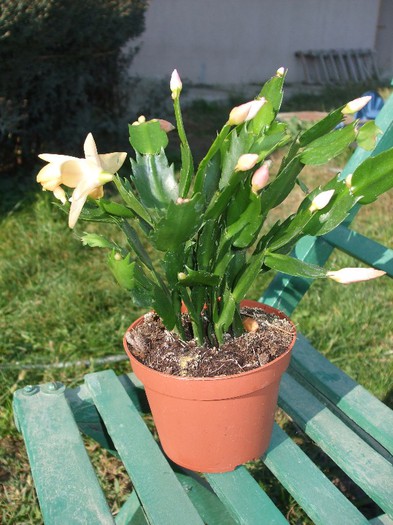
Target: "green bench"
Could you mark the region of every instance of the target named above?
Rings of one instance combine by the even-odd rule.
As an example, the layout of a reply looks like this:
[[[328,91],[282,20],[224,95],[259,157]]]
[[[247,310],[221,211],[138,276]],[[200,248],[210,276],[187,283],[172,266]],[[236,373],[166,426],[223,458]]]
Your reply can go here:
[[[14,393],[14,413],[17,426],[23,435],[45,524],[71,525],[75,524],[98,525],[110,524],[201,525],[226,525],[237,524],[252,525],[288,523],[286,519],[243,465],[229,473],[200,475],[180,469],[168,462],[141,416],[148,410],[143,388],[132,373],[118,377],[112,370],[85,375],[85,383],[71,390],[56,382],[37,386],[28,386]],[[363,524],[384,525],[393,524],[393,412],[321,355],[303,336],[299,334],[290,366],[281,383],[279,406],[382,510],[381,516],[368,521],[285,432],[276,424],[269,449],[262,460],[270,471],[316,524],[349,525]],[[335,247],[350,254],[365,263],[384,270],[393,278],[393,251],[349,229],[352,217],[325,238],[304,238],[295,248],[296,257],[323,266]],[[81,438],[81,432],[90,436],[121,459],[132,481],[133,491],[117,515],[113,518]],[[291,314],[309,287],[310,281],[278,274],[261,300]],[[392,96],[376,121],[384,132],[373,154],[393,146],[393,100]],[[343,178],[369,153],[357,149],[343,172]]]

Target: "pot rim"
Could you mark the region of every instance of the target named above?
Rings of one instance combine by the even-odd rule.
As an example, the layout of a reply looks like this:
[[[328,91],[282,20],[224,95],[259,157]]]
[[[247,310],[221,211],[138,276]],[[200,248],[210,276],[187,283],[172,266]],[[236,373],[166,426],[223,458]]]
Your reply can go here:
[[[165,378],[181,382],[205,382],[205,383],[221,381],[229,381],[232,379],[250,376],[259,373],[263,370],[269,371],[270,368],[278,365],[280,361],[286,360],[286,358],[291,351],[296,341],[297,334],[296,327],[292,320],[283,312],[269,305],[253,300],[242,300],[241,306],[260,308],[270,313],[274,313],[280,317],[288,320],[291,324],[294,330],[294,335],[286,350],[278,357],[266,364],[260,366],[251,370],[229,375],[220,375],[209,377],[202,377],[204,376],[195,377],[179,376],[162,372],[149,367],[141,362],[130,352],[126,339],[126,334],[123,338],[123,345],[126,353],[130,359],[130,360],[147,373],[153,372]],[[141,316],[130,325],[126,332],[126,333],[132,329],[143,321],[144,316]]]

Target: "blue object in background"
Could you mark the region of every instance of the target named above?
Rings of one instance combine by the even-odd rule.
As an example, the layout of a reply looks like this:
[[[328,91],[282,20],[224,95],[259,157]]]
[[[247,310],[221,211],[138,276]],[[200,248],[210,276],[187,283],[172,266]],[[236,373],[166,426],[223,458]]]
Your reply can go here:
[[[367,103],[365,107],[360,110],[354,115],[355,119],[366,120],[374,120],[383,106],[384,102],[381,96],[375,91],[368,91],[361,95],[362,97],[367,96],[372,96],[371,100]]]

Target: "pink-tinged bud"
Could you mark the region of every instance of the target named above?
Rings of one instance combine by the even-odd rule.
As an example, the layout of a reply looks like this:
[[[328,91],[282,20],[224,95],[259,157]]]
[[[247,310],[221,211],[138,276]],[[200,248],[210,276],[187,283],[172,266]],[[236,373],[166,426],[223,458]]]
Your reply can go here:
[[[285,69],[284,67],[280,67],[276,72],[276,76],[282,78],[285,74]]]
[[[370,280],[381,276],[386,274],[386,272],[372,268],[344,268],[337,271],[331,271],[327,272],[327,277],[341,284],[348,284]]]
[[[329,203],[334,193],[334,190],[327,190],[315,196],[309,208],[310,212],[313,212],[321,210]]]
[[[342,114],[346,115],[347,114],[353,114],[357,112],[367,105],[367,103],[371,100],[372,96],[365,96],[353,100],[347,103],[345,107],[342,110]]]
[[[255,154],[249,153],[251,154],[244,154],[240,156],[237,163],[235,167],[235,171],[246,171],[252,169],[258,161],[259,156],[257,155],[259,154]]]
[[[270,163],[266,161],[261,167],[257,169],[253,175],[251,180],[252,190],[255,194],[256,193],[260,190],[266,186],[269,180],[269,167]]]
[[[253,100],[233,108],[230,113],[228,121],[228,125],[238,125],[250,120],[254,118],[266,101],[265,97],[260,99]]]
[[[190,202],[190,200],[191,199],[187,198],[178,197],[176,201],[176,204],[182,204]]]
[[[345,183],[348,188],[351,189],[352,187],[352,178],[353,174],[349,174],[345,179]]]
[[[171,123],[168,121],[161,119],[157,119],[158,123],[159,122],[161,129],[167,133],[168,133],[174,130],[175,128],[175,126]]]
[[[175,99],[179,96],[182,89],[182,82],[180,77],[176,69],[172,72],[172,73],[170,81],[170,89],[172,94],[172,98]]]

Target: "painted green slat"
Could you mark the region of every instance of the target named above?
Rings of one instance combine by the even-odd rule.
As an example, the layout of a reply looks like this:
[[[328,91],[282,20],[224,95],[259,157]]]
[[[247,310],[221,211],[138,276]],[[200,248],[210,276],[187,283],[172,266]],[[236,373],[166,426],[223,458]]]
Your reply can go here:
[[[386,247],[352,230],[340,225],[334,231],[324,235],[324,239],[335,247],[369,265],[382,270],[393,278],[393,250]]]
[[[313,347],[302,334],[299,334],[292,353],[291,368],[298,372],[352,420],[386,448],[393,455],[393,412],[385,405],[329,361],[317,351]]]
[[[175,471],[176,475],[181,483],[195,507],[198,511],[204,523],[211,525],[238,525],[238,521],[234,520],[224,505],[213,491],[206,481],[201,478],[194,473],[185,471],[181,472]]]
[[[379,505],[382,510],[388,513],[393,513],[393,466],[364,442],[326,407],[309,393],[306,389],[297,383],[289,374],[285,374],[281,382],[279,397],[279,404],[283,409],[337,464],[341,468]]]
[[[146,519],[142,508],[138,499],[137,495],[134,490],[122,506],[115,518],[116,525],[149,525]]]
[[[300,448],[293,442],[279,426],[275,424],[270,445],[263,462],[300,505],[316,525],[325,525],[334,523],[336,525],[365,525],[369,522],[328,479]]]
[[[31,395],[26,395],[26,390],[17,390],[14,395],[14,412],[25,441],[35,485],[43,516],[46,525],[73,525],[82,524],[96,525],[115,524],[89,459],[71,411],[62,392],[63,388],[52,389],[59,384],[37,386]]]
[[[270,525],[287,524],[288,522],[274,504],[244,467],[238,467],[232,472],[220,474],[205,474],[206,478],[218,496],[224,503],[228,509],[241,525],[260,525],[265,523]]]
[[[369,523],[371,525],[393,525],[393,519],[388,516],[389,515],[384,514],[384,515],[379,516],[370,520]]]
[[[139,498],[143,505],[144,511],[150,523],[158,525],[184,525],[185,519],[188,525],[202,525],[203,522],[186,494],[132,402],[113,371],[105,371],[86,375],[85,380],[97,408],[101,416],[132,481]]]

